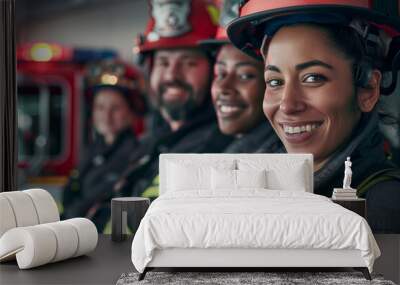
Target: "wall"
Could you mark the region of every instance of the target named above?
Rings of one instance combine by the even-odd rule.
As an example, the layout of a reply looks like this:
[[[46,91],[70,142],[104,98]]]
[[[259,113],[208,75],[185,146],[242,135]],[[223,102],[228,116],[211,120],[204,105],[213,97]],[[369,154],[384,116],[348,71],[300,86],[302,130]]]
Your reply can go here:
[[[67,45],[86,47],[99,47],[114,48],[118,50],[123,58],[127,60],[135,59],[132,52],[135,37],[139,32],[143,32],[148,18],[148,7],[147,0],[114,1],[100,2],[96,5],[83,5],[78,8],[68,10],[38,17],[37,16],[32,19],[24,19],[18,23],[17,42],[38,41],[46,41],[55,42]]]

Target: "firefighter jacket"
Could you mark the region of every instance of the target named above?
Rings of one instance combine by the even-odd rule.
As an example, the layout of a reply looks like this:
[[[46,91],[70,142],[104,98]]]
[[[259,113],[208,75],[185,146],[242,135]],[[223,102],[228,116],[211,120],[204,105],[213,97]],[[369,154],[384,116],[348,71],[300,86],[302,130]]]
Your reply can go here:
[[[158,176],[158,158],[160,153],[215,153],[222,152],[232,140],[232,137],[224,135],[220,132],[215,117],[215,113],[211,106],[204,109],[200,110],[193,115],[190,121],[186,122],[181,128],[176,131],[171,131],[169,127],[164,125],[150,135],[142,139],[137,150],[131,156],[131,161],[130,165],[116,185],[118,191],[125,194],[129,193],[133,196],[146,196],[152,198],[158,197],[158,192],[143,195],[145,190],[149,187]]]
[[[110,199],[116,195],[112,190],[115,183],[123,170],[127,168],[129,162],[127,158],[134,150],[138,143],[133,132],[129,129],[121,132],[112,145],[106,145],[101,136],[89,147],[84,158],[77,169],[73,171],[71,176],[68,181],[63,193],[63,218],[84,217],[90,218],[96,225],[99,228],[101,218],[95,208],[104,203],[109,204]]]
[[[366,198],[367,210],[367,220],[374,233],[400,233],[400,169],[398,168],[385,157],[383,145],[383,137],[378,128],[378,115],[374,112],[368,114],[364,114],[350,141],[332,155],[330,160],[319,170],[314,173],[314,193],[326,196],[331,198],[333,188],[342,188],[344,173],[344,162],[349,155],[351,157],[353,173],[352,180],[352,187],[357,189],[357,195]]]
[[[271,153],[282,152],[280,151],[283,147],[279,138],[267,120],[265,120],[248,132],[239,137],[235,138],[227,147],[223,152],[226,153]]]

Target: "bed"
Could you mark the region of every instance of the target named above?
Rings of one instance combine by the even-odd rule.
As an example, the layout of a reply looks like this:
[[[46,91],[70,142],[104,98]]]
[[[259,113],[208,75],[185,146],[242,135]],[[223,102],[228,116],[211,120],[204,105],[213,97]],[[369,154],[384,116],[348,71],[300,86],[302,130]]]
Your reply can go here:
[[[334,203],[328,198],[313,194],[313,159],[311,154],[161,154],[160,159],[160,196],[153,202],[142,220],[132,243],[132,262],[140,274],[139,279],[143,279],[147,271],[155,268],[190,267],[233,267],[238,269],[260,267],[352,267],[361,271],[368,280],[375,260],[381,254],[366,220],[360,216]]]

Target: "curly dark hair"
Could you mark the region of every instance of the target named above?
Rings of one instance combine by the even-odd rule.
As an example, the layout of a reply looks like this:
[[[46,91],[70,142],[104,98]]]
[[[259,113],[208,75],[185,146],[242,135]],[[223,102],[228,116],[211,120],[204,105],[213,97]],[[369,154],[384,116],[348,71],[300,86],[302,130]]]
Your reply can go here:
[[[326,24],[308,24],[312,26],[325,31],[335,48],[353,63],[353,81],[356,87],[369,88],[370,73],[375,69],[382,70],[384,63],[385,53],[385,49],[381,41],[371,41],[354,28],[350,26]]]

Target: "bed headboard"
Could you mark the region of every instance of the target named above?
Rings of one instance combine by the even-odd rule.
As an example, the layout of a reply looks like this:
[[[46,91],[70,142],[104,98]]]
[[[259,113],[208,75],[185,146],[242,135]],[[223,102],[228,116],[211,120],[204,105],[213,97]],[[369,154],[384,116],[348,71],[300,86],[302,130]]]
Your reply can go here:
[[[160,195],[167,191],[167,183],[168,177],[167,173],[168,169],[168,163],[172,162],[179,163],[184,163],[190,165],[208,164],[212,165],[221,161],[225,162],[230,161],[235,164],[235,169],[246,169],[248,170],[262,168],[273,171],[274,175],[271,179],[271,183],[279,186],[273,187],[279,190],[288,190],[286,189],[279,189],[280,182],[296,183],[299,179],[303,179],[304,191],[313,193],[313,158],[312,154],[161,154],[159,162]]]

